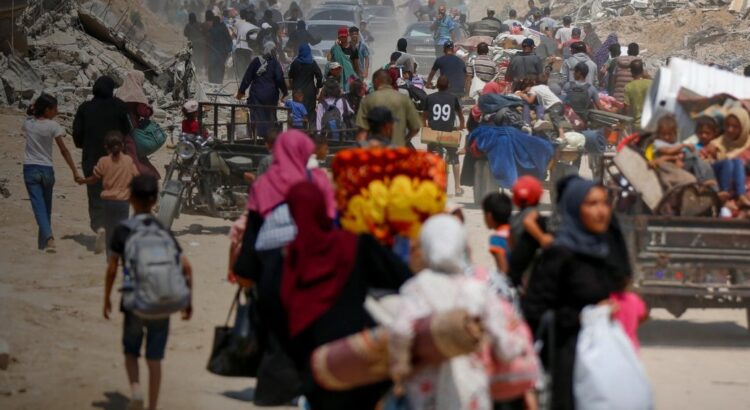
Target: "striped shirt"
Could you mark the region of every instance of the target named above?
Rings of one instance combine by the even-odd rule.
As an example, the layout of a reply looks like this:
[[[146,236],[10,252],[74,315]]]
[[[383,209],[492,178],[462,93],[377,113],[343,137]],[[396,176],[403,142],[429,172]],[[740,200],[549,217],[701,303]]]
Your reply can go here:
[[[497,66],[495,62],[490,59],[487,55],[480,55],[475,59],[474,64],[474,74],[480,79],[485,82],[491,81],[495,76],[497,72]]]

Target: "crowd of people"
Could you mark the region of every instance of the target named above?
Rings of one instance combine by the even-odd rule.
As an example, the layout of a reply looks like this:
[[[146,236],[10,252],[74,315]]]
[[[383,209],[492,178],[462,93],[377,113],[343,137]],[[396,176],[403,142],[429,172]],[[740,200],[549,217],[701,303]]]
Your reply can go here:
[[[537,409],[534,386],[503,400],[492,397],[491,365],[507,364],[524,355],[536,356],[521,328],[541,338],[548,312],[553,312],[556,340],[546,344],[540,358],[552,376],[552,409],[575,409],[574,372],[581,311],[588,306],[607,306],[638,350],[636,329],[645,316],[644,303],[630,291],[632,271],[624,239],[604,186],[577,176],[564,177],[555,183],[553,216],[541,216],[542,180],[552,157],[551,139],[530,135],[547,114],[559,141],[566,135],[567,106],[585,123],[595,108],[634,116],[636,130],[651,81],[635,43],[630,43],[624,56],[615,33],[601,43],[590,25],[578,29],[567,16],[559,26],[547,7],[542,11],[529,0],[529,12],[521,21],[514,9],[503,22],[490,9],[486,18],[511,32],[525,26],[545,34],[540,44],[526,38],[506,68],[493,63],[487,42],[476,45],[477,58],[471,66],[455,54],[456,21],[445,7],[411,1],[401,6],[434,22],[436,58],[427,78],[422,77],[403,37],[383,66],[373,61],[360,27],[341,27],[324,71],[312,57],[311,46],[318,40],[305,29],[304,6],[293,1],[283,16],[277,1],[245,2],[183,3],[189,12],[184,32],[194,48],[194,61],[211,82],[223,83],[225,62],[231,54],[242,79],[235,97],[247,100],[254,134],[263,140],[270,151],[251,180],[246,211],[231,227],[229,277],[253,298],[262,329],[261,353],[277,360],[261,361],[257,374],[283,374],[284,379],[270,385],[259,381],[256,397],[282,383],[287,391],[273,405],[299,399],[310,409],[374,409],[381,405],[404,409]],[[165,249],[188,288],[192,288],[192,268],[177,242],[151,214],[158,197],[158,172],[138,149],[132,135],[148,125],[154,112],[143,89],[144,73],[132,70],[117,89],[114,79],[104,76],[95,81],[92,100],[80,105],[71,130],[75,144],[83,153],[79,171],[63,140],[66,131],[56,122],[57,100],[46,93],[36,99],[23,126],[27,141],[23,173],[37,225],[39,250],[56,251],[51,225],[54,177],[52,154],[54,140],[78,184],[86,185],[90,227],[96,234],[96,251],[108,255],[103,316],[109,319],[112,309],[110,297],[119,265],[127,266],[126,279],[151,266],[140,258],[154,257],[137,251],[134,237]],[[460,155],[467,155],[464,165],[486,154],[493,170],[514,168],[500,179],[513,196],[493,191],[482,200],[482,213],[490,235],[485,249],[469,249],[460,206],[427,218],[405,256],[367,234],[354,234],[339,227],[340,210],[332,182],[317,160],[326,160],[329,139],[348,140],[366,149],[415,148],[411,140],[424,128],[439,132],[471,131],[463,147],[428,143],[427,150],[442,155],[453,173],[456,197],[463,194]],[[673,115],[662,116],[654,133],[636,133],[623,143],[641,151],[656,169],[673,176],[677,184],[688,174],[720,198],[729,216],[748,216],[747,165],[750,160],[750,114],[739,102],[728,99],[697,113],[694,137],[679,142],[680,125]],[[310,359],[316,349],[379,324],[365,307],[365,300],[374,289],[400,294],[398,318],[387,326],[389,379],[348,390],[334,391],[323,386]],[[123,345],[133,408],[145,407],[137,369],[144,338],[149,374],[148,409],[156,409],[170,319],[138,316],[124,303]],[[421,318],[459,308],[470,313],[467,332],[487,335],[481,350],[446,359],[438,366],[414,368],[415,326]],[[183,107],[183,132],[208,136],[200,127],[197,101],[187,101]],[[583,131],[589,152],[601,155],[607,145],[601,131]],[[485,83],[467,117],[462,103],[476,77]],[[277,21],[297,20],[296,30],[282,45]],[[521,170],[512,146],[540,156]],[[487,270],[473,264],[472,255],[489,251],[495,264]],[[275,113],[280,103],[289,110],[287,131],[281,131]],[[191,318],[192,303],[179,304],[183,319]],[[550,70],[557,57],[563,58],[559,73]],[[203,23],[195,16],[208,5]]]

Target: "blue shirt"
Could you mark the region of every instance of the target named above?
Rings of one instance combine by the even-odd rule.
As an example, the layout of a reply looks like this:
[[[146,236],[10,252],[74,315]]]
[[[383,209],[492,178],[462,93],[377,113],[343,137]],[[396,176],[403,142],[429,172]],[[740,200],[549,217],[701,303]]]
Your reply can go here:
[[[436,59],[431,70],[440,71],[440,75],[446,75],[449,80],[449,90],[456,95],[464,95],[464,83],[466,71],[466,67],[464,61],[455,55],[443,55]]]
[[[435,33],[436,43],[438,45],[444,45],[447,41],[451,41],[452,39],[451,33],[455,30],[456,24],[452,18],[448,16],[444,16],[442,20],[437,21],[437,25]]]
[[[368,59],[370,56],[370,52],[368,47],[363,40],[360,40],[358,44],[358,60],[360,67],[361,72],[364,73],[365,69],[365,59]]]
[[[304,104],[289,99],[285,101],[285,106],[291,110],[290,113],[292,121],[291,122],[292,126],[296,128],[304,128],[304,118],[306,118],[308,114]]]

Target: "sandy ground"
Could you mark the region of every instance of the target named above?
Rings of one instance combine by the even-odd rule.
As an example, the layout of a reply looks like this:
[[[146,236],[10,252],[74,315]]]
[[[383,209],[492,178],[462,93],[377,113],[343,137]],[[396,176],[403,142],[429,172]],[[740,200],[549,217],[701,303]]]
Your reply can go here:
[[[0,201],[0,337],[9,343],[13,360],[7,371],[0,371],[0,409],[73,409],[92,408],[119,410],[126,407],[128,391],[120,345],[122,316],[116,313],[110,322],[101,316],[105,256],[92,253],[94,237],[88,228],[85,190],[74,183],[59,154],[55,153],[57,179],[53,209],[53,227],[58,243],[58,252],[50,255],[36,250],[36,228],[21,174],[24,141],[20,131],[21,117],[16,111],[0,109],[0,126],[7,131],[0,136],[0,175],[7,178],[11,197]],[[747,371],[750,360],[750,335],[744,322],[744,312],[737,310],[688,311],[682,319],[674,320],[665,311],[655,310],[651,321],[643,327],[643,358],[654,387],[658,409],[750,409],[750,376]],[[223,323],[235,288],[225,281],[228,221],[184,214],[174,225],[175,233],[195,267],[195,313],[192,321],[184,322],[174,317],[164,369],[161,409],[249,409],[254,380],[215,377],[205,370],[215,325]],[[469,207],[466,212],[474,258],[479,263],[489,263],[485,245],[487,234],[479,210]],[[163,164],[169,156],[164,150],[157,154],[157,163]],[[459,201],[468,202],[472,192],[468,191]],[[76,159],[81,156],[68,141]]]

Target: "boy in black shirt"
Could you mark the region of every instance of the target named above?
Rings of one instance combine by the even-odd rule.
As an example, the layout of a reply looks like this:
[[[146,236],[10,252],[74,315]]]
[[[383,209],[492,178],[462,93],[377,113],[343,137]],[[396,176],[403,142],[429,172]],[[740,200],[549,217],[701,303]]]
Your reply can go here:
[[[143,409],[144,399],[140,389],[138,362],[144,337],[146,341],[145,353],[149,376],[148,409],[156,409],[161,381],[161,361],[163,360],[169,331],[169,318],[155,319],[145,319],[129,311],[125,310],[121,307],[124,317],[122,342],[125,358],[125,366],[131,389],[131,402],[128,408]],[[163,228],[151,214],[158,197],[158,182],[153,176],[141,175],[133,178],[130,187],[130,203],[135,212],[135,217],[146,215],[147,221]],[[115,229],[110,244],[111,253],[108,260],[105,289],[103,315],[108,321],[112,308],[110,296],[116,276],[119,262],[124,258],[126,243],[133,231],[125,224],[121,224]],[[183,271],[187,286],[192,289],[192,267],[175,240],[176,247],[180,254]],[[182,320],[189,320],[192,314],[192,303],[182,313]]]
[[[450,85],[449,78],[445,75],[441,75],[437,81],[438,92],[428,95],[426,105],[427,109],[423,113],[424,126],[433,129],[431,130],[450,132],[456,130],[462,130],[465,128],[465,121],[458,96],[449,91]],[[455,186],[455,195],[459,196],[463,195],[463,191],[460,186],[460,163],[458,155],[458,147],[444,147],[435,143],[428,143],[428,151],[442,156],[443,150],[445,151],[445,160],[447,165],[451,165],[453,170]],[[456,116],[459,120],[459,127],[456,129],[455,124]]]

